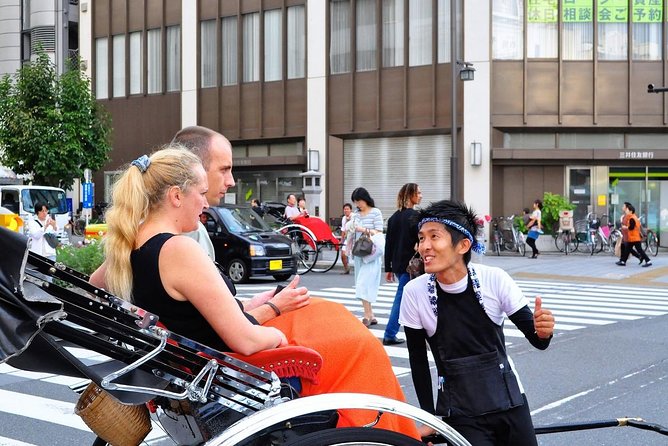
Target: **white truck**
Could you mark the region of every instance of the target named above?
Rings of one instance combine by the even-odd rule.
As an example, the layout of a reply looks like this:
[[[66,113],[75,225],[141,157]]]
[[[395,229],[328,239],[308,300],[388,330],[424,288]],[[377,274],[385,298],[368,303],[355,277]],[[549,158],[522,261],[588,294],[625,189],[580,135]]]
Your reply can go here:
[[[49,210],[49,214],[55,219],[58,228],[57,233],[61,242],[67,243],[68,239],[65,229],[70,220],[65,191],[63,189],[49,186],[27,185],[0,185],[0,206],[5,208],[17,214],[23,219],[24,225],[24,229],[28,227],[28,222],[36,217],[34,210],[35,204],[39,202],[45,204]]]

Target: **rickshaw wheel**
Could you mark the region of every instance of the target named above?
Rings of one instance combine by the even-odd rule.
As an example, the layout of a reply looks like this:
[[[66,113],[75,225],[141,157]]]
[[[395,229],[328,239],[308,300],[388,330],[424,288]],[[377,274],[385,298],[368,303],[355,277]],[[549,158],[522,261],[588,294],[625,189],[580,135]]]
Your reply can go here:
[[[415,439],[399,433],[382,429],[353,427],[355,428],[332,428],[304,435],[286,444],[285,446],[424,446],[424,443]]]

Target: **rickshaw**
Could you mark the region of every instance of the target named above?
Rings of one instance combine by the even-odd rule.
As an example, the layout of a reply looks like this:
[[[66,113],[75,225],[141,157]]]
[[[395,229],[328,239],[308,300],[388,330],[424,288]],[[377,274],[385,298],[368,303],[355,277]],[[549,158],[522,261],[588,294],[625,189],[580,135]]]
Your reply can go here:
[[[152,417],[178,445],[283,445],[287,446],[360,444],[416,446],[423,443],[399,433],[372,427],[376,423],[350,428],[336,428],[337,409],[368,409],[377,422],[384,414],[394,414],[431,426],[453,446],[469,446],[463,437],[438,418],[409,404],[375,395],[347,393],[297,397],[298,380],[315,379],[321,363],[320,355],[312,350],[295,346],[279,348],[248,356],[218,351],[175,333],[160,324],[157,316],[88,283],[88,276],[28,251],[28,237],[0,227],[0,312],[0,361],[19,369],[77,377],[91,381],[75,406],[79,414],[98,437],[93,444],[138,445],[148,432]],[[72,345],[107,356],[109,360],[100,364],[86,365],[66,350],[63,345]]]
[[[76,406],[76,411],[97,436],[93,445],[138,445],[149,432],[152,419],[179,445],[240,446],[333,446],[337,445],[414,446],[424,443],[398,433],[373,427],[384,414],[395,414],[431,427],[438,433],[422,440],[454,446],[471,446],[468,441],[439,418],[409,404],[376,395],[345,393],[298,397],[299,381],[316,379],[322,358],[316,351],[294,346],[265,351],[249,356],[218,351],[173,332],[161,325],[157,316],[88,283],[88,277],[63,265],[28,251],[28,237],[0,227],[0,355],[0,362],[22,370],[76,377],[89,381]],[[617,426],[628,426],[668,435],[668,428],[636,418],[607,420],[536,427],[536,434],[543,434]],[[375,420],[363,426],[336,428],[337,411],[343,409],[369,410]],[[87,366],[64,347],[75,346],[109,357],[105,362]]]
[[[322,219],[312,216],[305,216],[290,220],[284,217],[285,204],[271,202],[262,204],[262,211],[263,215],[270,225],[274,226],[275,231],[287,236],[293,240],[293,244],[300,253],[300,265],[298,269],[299,274],[304,274],[310,271],[323,273],[332,269],[338,261],[342,242],[333,233],[329,225]]]

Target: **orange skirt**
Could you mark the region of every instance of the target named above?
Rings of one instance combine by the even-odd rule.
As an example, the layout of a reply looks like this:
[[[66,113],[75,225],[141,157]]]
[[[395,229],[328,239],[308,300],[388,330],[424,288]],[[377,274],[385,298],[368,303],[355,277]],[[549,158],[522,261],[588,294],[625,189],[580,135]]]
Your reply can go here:
[[[318,298],[312,298],[310,305],[280,316],[264,324],[275,327],[284,332],[290,344],[312,348],[320,353],[323,358],[323,366],[318,376],[320,381],[317,385],[303,381],[302,396],[342,392],[374,394],[405,402],[405,398],[391,366],[390,360],[378,339],[351,313],[342,305]],[[403,433],[416,439],[420,439],[414,420],[384,413],[376,427]],[[340,410],[338,427],[362,426],[375,420],[376,412],[364,410]]]

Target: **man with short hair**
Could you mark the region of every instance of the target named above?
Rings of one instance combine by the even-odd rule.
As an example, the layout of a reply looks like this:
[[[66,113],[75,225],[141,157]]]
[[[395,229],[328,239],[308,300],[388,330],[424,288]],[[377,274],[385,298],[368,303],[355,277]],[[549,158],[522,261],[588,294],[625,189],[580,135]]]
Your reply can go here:
[[[537,442],[527,401],[514,366],[507,353],[503,328],[507,316],[533,346],[542,350],[548,347],[554,331],[554,317],[548,309],[542,307],[541,297],[536,297],[534,313],[528,306],[529,302],[512,278],[503,269],[470,262],[472,252],[483,253],[485,248],[478,240],[478,217],[464,203],[440,200],[417,212],[418,250],[423,259],[426,273],[412,280],[405,286],[401,304],[399,321],[405,327],[411,372],[416,394],[422,409],[440,416],[472,444],[478,446],[536,446]],[[430,367],[427,355],[427,343],[431,347],[438,375],[438,398],[434,407]],[[422,430],[423,435],[432,433],[430,427]]]
[[[228,189],[235,185],[232,173],[233,162],[231,144],[223,135],[210,129],[199,126],[190,126],[181,130],[175,135],[173,142],[181,144],[199,156],[207,174],[208,186],[206,197],[210,206],[219,206]],[[274,290],[265,291],[256,295],[251,299],[243,302],[243,310],[249,313],[261,324],[279,314],[297,309],[309,304],[310,295],[308,289],[301,287],[297,288],[300,276],[296,276],[280,293],[274,294]],[[215,252],[206,228],[200,221],[197,230],[184,235],[194,238],[202,247],[211,259],[215,261]],[[97,287],[106,288],[105,277],[106,263],[103,263],[90,277],[89,282]],[[271,300],[271,305],[264,304]]]
[[[235,185],[232,173],[232,148],[229,140],[219,133],[205,127],[197,126],[190,126],[178,131],[172,142],[181,144],[199,156],[206,172],[209,186],[206,196],[209,206],[219,206],[228,189]],[[200,224],[198,230],[187,234],[198,242],[207,253],[209,257],[215,260],[214,248],[205,226]]]
[[[285,218],[294,221],[295,219],[304,216],[297,206],[297,199],[295,195],[291,193],[287,197],[287,204],[285,208],[284,215]]]

